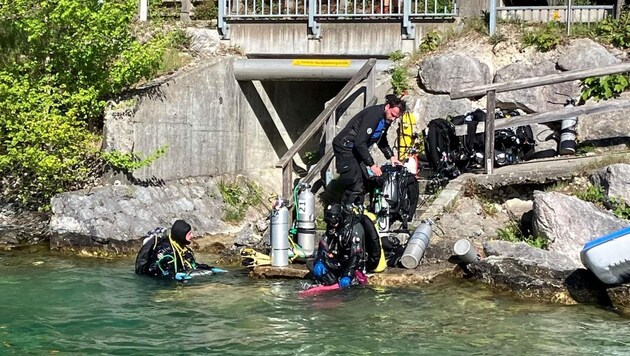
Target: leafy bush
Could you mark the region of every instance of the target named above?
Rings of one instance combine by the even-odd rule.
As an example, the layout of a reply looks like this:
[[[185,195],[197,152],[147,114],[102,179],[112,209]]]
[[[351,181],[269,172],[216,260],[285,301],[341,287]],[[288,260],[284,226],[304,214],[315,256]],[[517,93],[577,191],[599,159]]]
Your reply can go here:
[[[619,97],[621,93],[630,87],[630,83],[628,77],[628,73],[624,74],[617,74],[600,77],[595,77],[587,78],[581,81],[582,90],[581,99],[585,101],[591,98],[595,99],[596,101],[609,99]]]
[[[0,166],[4,200],[32,207],[46,207],[51,196],[57,192],[83,187],[99,169],[100,158],[94,142],[99,138],[90,131],[96,130],[102,125],[102,114],[106,101],[115,94],[131,87],[144,78],[151,78],[157,71],[165,49],[173,40],[168,36],[155,36],[142,44],[132,36],[131,26],[137,11],[137,2],[133,0],[107,1],[59,0],[42,1],[36,0],[13,0],[0,6],[0,38],[3,49],[0,53]]]
[[[194,13],[195,19],[200,20],[208,20],[217,19],[218,15],[218,9],[216,6],[215,1],[205,1],[195,5],[194,9]]]
[[[391,84],[393,89],[393,93],[398,96],[402,95],[409,87],[408,79],[408,74],[406,68],[401,66],[397,66],[392,70],[391,77]]]
[[[530,236],[524,236],[520,228],[518,223],[515,221],[511,221],[506,228],[501,228],[497,230],[497,235],[498,239],[511,242],[524,242],[531,246],[543,249],[547,249],[549,242],[546,238]]]
[[[439,46],[443,42],[439,32],[434,30],[434,31],[429,32],[424,36],[420,45],[419,50],[423,53],[429,53],[435,51]]]
[[[630,11],[623,11],[620,15],[619,19],[615,19],[612,17],[608,17],[598,23],[594,31],[595,34],[600,38],[612,44],[617,47],[624,49],[630,47]]]
[[[242,180],[232,180],[228,181],[224,180],[220,181],[218,187],[225,204],[225,221],[239,222],[243,219],[247,210],[251,206],[255,206],[262,203],[262,191],[260,187],[253,182],[246,179]]]
[[[408,75],[407,70],[403,62],[406,55],[399,50],[393,52],[389,54],[389,59],[394,62],[394,67],[391,72],[391,76],[390,83],[392,85],[393,93],[398,96],[404,93],[409,87],[409,79]]]
[[[538,29],[525,32],[522,39],[523,43],[527,46],[533,46],[539,51],[543,52],[547,52],[553,49],[562,42],[562,36],[558,28],[557,23],[552,21],[553,22],[548,22],[545,26]]]
[[[165,154],[168,146],[162,146],[142,160],[138,154],[127,152],[113,151],[103,152],[100,154],[101,158],[115,170],[130,173],[138,169],[151,165],[156,160]]]

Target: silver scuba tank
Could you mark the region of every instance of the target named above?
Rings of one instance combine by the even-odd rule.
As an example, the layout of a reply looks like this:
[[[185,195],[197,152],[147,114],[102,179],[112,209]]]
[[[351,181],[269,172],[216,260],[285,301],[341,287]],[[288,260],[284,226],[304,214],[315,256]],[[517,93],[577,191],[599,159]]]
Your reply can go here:
[[[297,200],[297,240],[298,244],[307,257],[312,256],[315,249],[315,197],[311,189],[311,185],[307,183],[302,183],[299,188],[299,192]]]
[[[387,178],[383,186],[382,194],[384,195],[390,205],[398,203],[398,197],[399,189],[398,191],[399,172],[392,169],[388,173]]]
[[[429,220],[423,220],[419,226],[414,231],[408,241],[402,257],[401,257],[400,261],[403,266],[408,269],[413,269],[417,267],[423,256],[429,244],[432,233],[432,227],[433,221]]]
[[[564,119],[561,123],[561,129],[559,149],[559,155],[574,155],[576,146],[576,133],[577,117],[571,117]],[[575,100],[571,98],[572,99],[567,100],[565,107],[575,107]]]
[[[289,244],[288,240],[289,226],[289,211],[285,200],[279,197],[275,202],[272,208],[270,218],[270,235],[272,248],[271,255],[271,265],[275,267],[283,267],[288,266],[288,262]]]

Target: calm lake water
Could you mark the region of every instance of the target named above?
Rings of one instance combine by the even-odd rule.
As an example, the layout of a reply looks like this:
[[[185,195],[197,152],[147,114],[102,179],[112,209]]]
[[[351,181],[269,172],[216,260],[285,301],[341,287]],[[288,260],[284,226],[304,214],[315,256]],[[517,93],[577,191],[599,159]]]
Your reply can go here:
[[[133,272],[133,259],[104,260],[72,258],[46,253],[0,252],[0,355],[23,354],[94,354],[145,355],[165,354],[278,355],[384,354],[405,355],[627,355],[630,351],[630,320],[594,306],[563,306],[523,301],[493,292],[477,282],[464,280],[409,288],[360,288],[302,299],[296,293],[303,288],[304,280],[254,280],[247,277],[244,270],[233,268],[227,273],[180,286],[135,276]],[[209,261],[209,256],[199,255],[199,261]]]

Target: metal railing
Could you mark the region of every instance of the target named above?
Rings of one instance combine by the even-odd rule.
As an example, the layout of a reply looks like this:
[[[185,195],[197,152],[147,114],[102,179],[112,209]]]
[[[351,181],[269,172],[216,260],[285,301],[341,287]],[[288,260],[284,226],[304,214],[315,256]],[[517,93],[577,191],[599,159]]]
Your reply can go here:
[[[570,11],[568,6],[549,6],[497,7],[497,18],[503,20],[516,20],[530,22],[548,22],[552,21],[565,22],[568,20],[573,23],[585,23],[589,24],[593,22],[597,22],[613,14],[614,5],[597,5],[595,6],[571,6]]]
[[[407,7],[411,16],[428,17],[451,17],[456,15],[457,6],[455,0],[316,0],[225,0],[225,6],[219,5],[219,12],[223,11],[223,15],[226,20],[257,19],[266,19],[281,18],[287,20],[295,19],[299,20],[309,16],[309,11],[313,8],[313,15],[319,19],[343,17],[345,19],[368,16],[372,18],[387,17],[402,17]]]

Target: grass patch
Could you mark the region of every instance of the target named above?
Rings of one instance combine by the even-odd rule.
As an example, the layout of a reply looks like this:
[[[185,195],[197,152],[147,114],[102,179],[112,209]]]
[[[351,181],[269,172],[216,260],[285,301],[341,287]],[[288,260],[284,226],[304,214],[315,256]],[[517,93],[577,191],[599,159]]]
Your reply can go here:
[[[479,202],[482,208],[482,210],[485,216],[494,217],[498,212],[499,211],[495,204],[490,201],[486,198],[480,196],[479,201]]]
[[[531,246],[543,249],[547,249],[549,242],[547,239],[540,237],[535,237],[530,235],[524,236],[524,235],[518,223],[512,220],[507,227],[503,228],[499,228],[497,231],[497,238],[500,240],[512,242],[524,242]]]
[[[225,204],[225,221],[236,222],[242,221],[248,208],[251,206],[255,206],[263,204],[262,195],[262,189],[254,182],[247,179],[237,179],[231,180],[221,180],[218,185],[218,189]]]
[[[594,171],[605,167],[613,164],[624,163],[630,163],[630,155],[612,155],[603,157],[600,159],[594,160],[588,163],[583,165],[580,169],[580,173],[583,175],[587,175]]]

